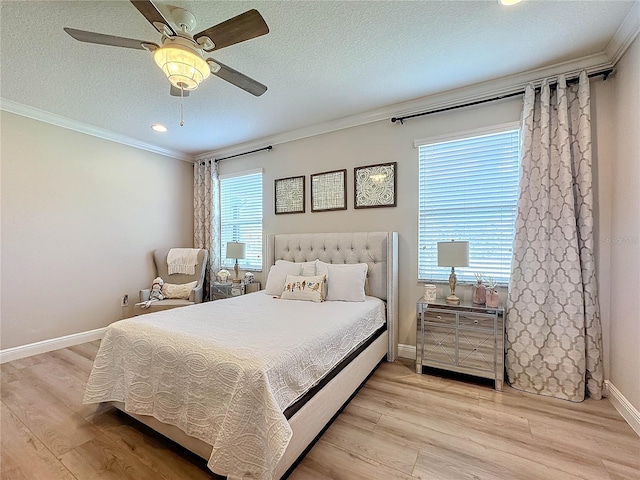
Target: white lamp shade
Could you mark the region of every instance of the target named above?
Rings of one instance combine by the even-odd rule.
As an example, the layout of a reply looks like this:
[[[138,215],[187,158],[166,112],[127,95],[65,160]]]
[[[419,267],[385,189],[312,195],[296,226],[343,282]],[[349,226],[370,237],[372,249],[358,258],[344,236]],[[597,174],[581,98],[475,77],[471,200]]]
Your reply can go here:
[[[465,267],[469,265],[469,241],[452,241],[448,242],[437,242],[438,266],[447,267]]]
[[[246,244],[239,242],[227,242],[226,251],[226,258],[240,259],[244,259],[246,254]]]
[[[210,68],[206,61],[197,55],[190,49],[178,44],[172,44],[161,47],[154,52],[154,59],[156,63],[163,71],[169,80],[175,87],[187,90],[194,90],[205,79],[210,75]]]

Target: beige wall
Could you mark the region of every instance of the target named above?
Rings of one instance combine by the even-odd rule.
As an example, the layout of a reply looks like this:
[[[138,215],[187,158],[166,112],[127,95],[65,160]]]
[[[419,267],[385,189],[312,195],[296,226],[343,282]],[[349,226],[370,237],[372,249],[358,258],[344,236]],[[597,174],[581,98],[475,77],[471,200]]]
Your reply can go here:
[[[153,274],[151,251],[157,247],[192,246],[193,206],[192,194],[193,168],[190,164],[2,111],[1,116],[1,345],[3,349],[103,327],[130,314],[139,289],[149,285]],[[120,308],[120,297],[129,294],[129,308]]]
[[[274,146],[272,151],[220,162],[220,174],[260,167],[264,168],[264,233],[333,232],[356,231],[399,231],[400,319],[399,344],[415,345],[415,303],[422,293],[422,285],[417,282],[417,209],[418,175],[417,149],[412,145],[415,139],[490,126],[520,120],[521,100],[516,99],[447,113],[428,116],[399,125],[386,120]],[[398,187],[397,208],[353,209],[353,167],[384,162],[398,162]],[[310,213],[309,174],[342,168],[347,168],[347,189],[348,209],[344,211]],[[306,214],[274,215],[274,179],[306,174]],[[463,294],[470,296],[469,288],[461,288]]]
[[[616,118],[616,152],[612,170],[611,233],[606,240],[610,249],[611,267],[610,284],[611,310],[610,381],[636,409],[640,411],[640,310],[638,303],[637,291],[640,284],[640,39],[638,36],[617,66],[615,78],[616,90],[615,104]]]
[[[415,345],[415,302],[422,294],[422,285],[417,282],[417,213],[418,169],[417,150],[413,146],[414,140],[506,123],[520,120],[522,99],[516,98],[424,117],[408,121],[404,125],[394,124],[387,120],[278,145],[271,151],[221,162],[220,172],[224,174],[260,167],[264,168],[264,233],[395,230],[399,232],[400,304],[400,344]],[[353,210],[353,167],[393,161],[398,162],[398,207],[392,208]],[[611,196],[610,171],[612,140],[602,135],[612,135],[613,109],[613,83],[594,79],[592,86],[594,101],[594,123],[605,125],[601,132],[595,129],[594,143],[598,146],[594,154],[596,166],[600,157],[604,165],[596,173],[596,189],[601,188],[605,199]],[[310,213],[309,174],[342,168],[347,168],[348,209],[344,211],[317,213]],[[307,214],[273,215],[273,179],[296,175],[307,175]],[[608,345],[608,296],[604,297],[603,320],[605,331],[605,345]],[[606,275],[609,266],[603,264],[598,250],[598,266]],[[463,297],[470,298],[470,286],[460,287]],[[442,296],[448,285],[439,285],[438,295]],[[501,294],[504,302],[507,293],[503,288]]]

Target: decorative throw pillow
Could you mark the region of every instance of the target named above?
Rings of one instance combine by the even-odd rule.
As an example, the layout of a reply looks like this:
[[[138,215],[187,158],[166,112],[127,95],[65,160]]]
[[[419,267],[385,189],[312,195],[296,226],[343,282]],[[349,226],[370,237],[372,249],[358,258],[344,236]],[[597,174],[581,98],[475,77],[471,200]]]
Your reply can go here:
[[[277,260],[274,265],[299,265],[301,269],[300,271],[300,275],[305,276],[312,276],[316,275],[316,261],[302,262],[292,262],[284,260]]]
[[[301,264],[289,262],[271,266],[267,279],[265,289],[265,293],[269,295],[281,295],[284,289],[284,286],[287,275],[300,275],[301,271]]]
[[[361,302],[365,300],[365,284],[368,267],[367,263],[349,264],[329,264],[319,261],[317,264],[317,270],[319,275],[326,274],[327,278],[328,290],[326,298],[327,301],[338,301]]]
[[[184,284],[173,284],[165,283],[162,287],[162,293],[165,298],[172,299],[189,299],[190,294],[193,289],[197,286],[198,281],[195,281]]]
[[[325,275],[317,276],[300,276],[288,275],[286,278],[284,289],[281,296],[282,299],[293,300],[303,300],[307,301],[320,302],[324,301],[324,286],[326,279]]]

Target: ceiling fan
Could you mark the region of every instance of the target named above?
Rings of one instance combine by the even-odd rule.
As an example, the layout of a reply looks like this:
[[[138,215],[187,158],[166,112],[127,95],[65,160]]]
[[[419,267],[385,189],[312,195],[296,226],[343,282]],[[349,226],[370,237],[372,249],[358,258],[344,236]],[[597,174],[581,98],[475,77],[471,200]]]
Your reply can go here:
[[[266,86],[210,57],[205,58],[205,54],[254,38],[267,34],[269,29],[259,12],[253,9],[195,34],[191,34],[196,22],[194,16],[189,12],[180,8],[174,8],[170,13],[178,30],[172,28],[170,23],[150,0],[129,0],[161,35],[161,46],[156,43],[80,30],[65,27],[64,31],[78,41],[97,44],[128,48],[146,50],[153,53],[155,62],[164,72],[171,84],[170,94],[176,96],[188,96],[189,91],[196,89],[202,81],[212,74],[256,96],[260,96],[267,90]]]

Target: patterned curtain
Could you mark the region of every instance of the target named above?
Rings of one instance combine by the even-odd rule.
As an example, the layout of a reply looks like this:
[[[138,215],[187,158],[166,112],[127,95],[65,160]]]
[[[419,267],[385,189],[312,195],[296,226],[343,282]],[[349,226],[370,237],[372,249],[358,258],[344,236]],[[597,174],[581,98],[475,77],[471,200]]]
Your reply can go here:
[[[603,387],[602,338],[593,250],[593,201],[589,78],[582,71],[578,83],[567,87],[565,76],[560,76],[554,91],[545,80],[538,95],[530,84],[526,89],[523,109],[522,162],[507,321],[507,372],[509,383],[517,389],[573,401],[583,401],[586,393],[592,398],[601,399]]]
[[[218,164],[212,159],[195,161],[194,166],[194,248],[203,248],[208,250],[209,254],[208,266],[205,279],[205,299],[209,300],[209,287],[211,279],[220,267],[220,260],[219,256],[220,248],[220,213]]]

